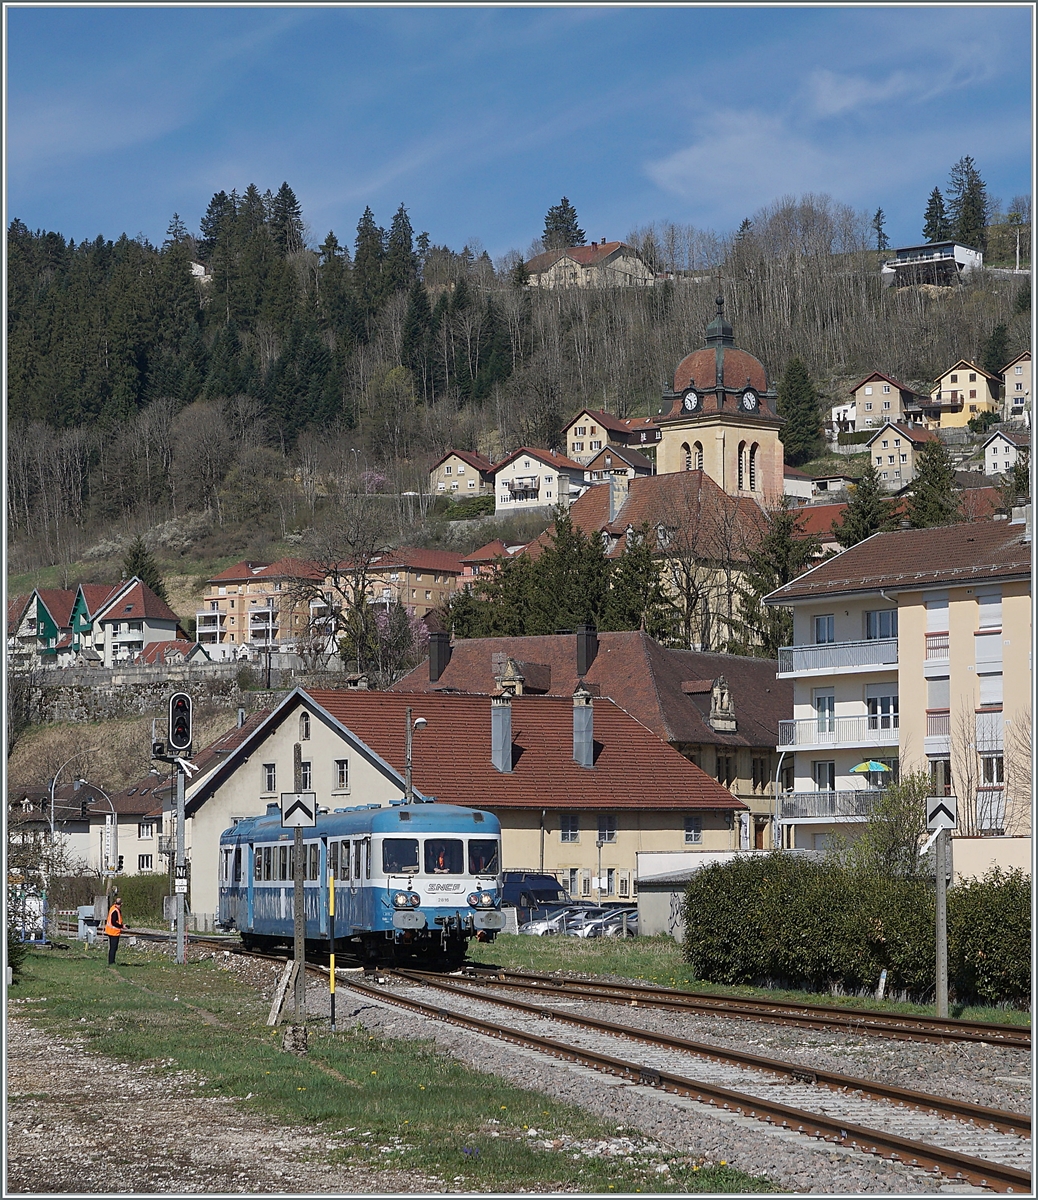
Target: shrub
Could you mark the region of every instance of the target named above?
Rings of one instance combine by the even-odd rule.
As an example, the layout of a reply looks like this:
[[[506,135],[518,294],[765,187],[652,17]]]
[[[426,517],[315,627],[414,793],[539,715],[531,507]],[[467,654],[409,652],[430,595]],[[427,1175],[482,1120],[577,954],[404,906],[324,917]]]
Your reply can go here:
[[[495,495],[485,495],[468,497],[464,499],[452,502],[446,513],[446,520],[451,521],[465,520],[487,515],[494,515],[496,508]]]
[[[846,431],[838,433],[837,441],[839,445],[852,445],[863,444],[870,440],[876,433],[877,429],[868,429],[864,430]]]
[[[121,897],[124,920],[128,926],[163,923],[163,899],[170,891],[168,875],[155,873],[115,877],[115,889]]]
[[[685,901],[685,956],[695,977],[709,982],[863,993],[873,992],[884,968],[889,992],[920,1000],[932,999],[935,987],[935,900],[932,880],[850,869],[833,857],[821,861],[779,851],[765,856],[743,856],[699,870],[688,884]],[[983,880],[960,885],[949,893],[949,984],[959,1000],[1006,1004],[1028,997],[1030,985],[1030,881],[1019,872],[994,873]]]
[[[12,969],[12,982],[17,983],[21,975],[26,954],[26,946],[17,937],[9,925],[6,930],[6,965]]]
[[[995,1004],[1019,1002],[1029,996],[1031,983],[1031,880],[1020,870],[1002,871],[995,867],[981,879],[972,879],[955,887],[949,894],[948,908],[949,942],[949,979],[953,980],[957,1001]]]

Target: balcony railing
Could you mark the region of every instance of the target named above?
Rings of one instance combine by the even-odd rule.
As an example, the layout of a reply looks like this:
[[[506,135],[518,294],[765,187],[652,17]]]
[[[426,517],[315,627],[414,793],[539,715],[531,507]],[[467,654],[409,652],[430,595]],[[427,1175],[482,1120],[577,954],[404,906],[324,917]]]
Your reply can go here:
[[[830,745],[845,744],[852,746],[897,745],[899,738],[898,715],[865,715],[856,716],[842,716],[793,720],[783,720],[779,722],[779,746]]]
[[[196,629],[208,629],[213,630],[222,628],[226,618],[226,613],[207,611],[196,612]]]
[[[976,712],[976,748],[978,753],[987,753],[1002,752],[1004,748],[1004,729],[1003,714],[1001,710],[989,712]]]
[[[949,632],[926,634],[926,649],[925,656],[927,661],[936,660],[947,660],[949,656]]]
[[[926,737],[935,737],[946,738],[950,737],[950,710],[932,710],[926,712]]]
[[[270,609],[264,609],[256,611],[250,612],[250,626],[269,626],[276,625],[278,620],[278,615],[276,610]]]
[[[838,642],[779,648],[779,674],[795,673],[805,671],[838,671],[855,668],[896,665],[898,661],[898,644],[896,638],[848,642]]]
[[[531,476],[529,477],[521,477],[505,481],[508,488],[512,491],[537,491],[539,487],[539,476]]]
[[[871,789],[814,791],[779,793],[778,820],[835,819],[833,820],[863,818],[870,816],[878,799],[884,794],[882,789]]]

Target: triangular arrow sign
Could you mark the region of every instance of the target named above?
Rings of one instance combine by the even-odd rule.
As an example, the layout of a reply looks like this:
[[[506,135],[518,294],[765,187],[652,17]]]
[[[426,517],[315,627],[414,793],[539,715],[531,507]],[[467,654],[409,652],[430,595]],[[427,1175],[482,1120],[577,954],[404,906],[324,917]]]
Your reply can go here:
[[[957,807],[956,800],[950,797],[942,798],[929,798],[927,805],[927,830],[954,829],[957,825]]]
[[[296,827],[312,827],[316,825],[316,795],[312,793],[287,793],[282,795],[282,816],[281,823],[283,828]]]

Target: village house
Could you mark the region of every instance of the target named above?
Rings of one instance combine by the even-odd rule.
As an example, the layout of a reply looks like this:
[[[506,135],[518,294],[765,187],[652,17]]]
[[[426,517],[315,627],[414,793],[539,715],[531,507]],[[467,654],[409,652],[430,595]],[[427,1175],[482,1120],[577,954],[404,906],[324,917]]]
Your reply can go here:
[[[560,505],[566,508],[584,487],[585,471],[583,465],[555,451],[528,447],[521,447],[497,463],[493,469],[496,499],[496,514],[503,515],[532,510],[550,510]]]
[[[637,450],[654,464],[656,445],[660,438],[660,429],[652,419],[635,417],[621,418],[599,410],[585,408],[572,418],[562,433],[567,455],[576,462],[587,465],[608,447],[626,447]]]
[[[618,241],[606,241],[600,243],[545,251],[524,263],[529,286],[548,288],[571,287],[611,287],[652,286],[656,281],[655,273],[632,247]]]
[[[458,582],[458,588],[471,588],[481,576],[485,578],[494,573],[498,559],[505,559],[525,548],[522,544],[509,546],[500,539],[493,540],[469,554],[461,558],[462,572]]]
[[[109,669],[118,663],[129,663],[146,648],[156,643],[176,641],[182,635],[176,613],[145,584],[139,580],[129,580],[97,612],[92,621],[91,637],[92,649],[101,657],[101,665]]]
[[[452,449],[446,452],[433,466],[430,471],[429,491],[433,494],[447,494],[456,499],[474,495],[493,494],[494,483],[492,475],[493,464],[484,456],[472,451]]]
[[[889,423],[880,428],[866,444],[871,460],[879,474],[882,486],[888,490],[897,491],[911,483],[915,477],[917,456],[924,446],[937,438],[937,434],[923,427]]]
[[[1003,419],[1008,421],[1029,422],[1030,404],[1032,393],[1032,356],[1030,350],[1024,350],[1007,364],[1001,371],[1002,390],[1004,401]]]
[[[794,718],[782,723],[778,748],[793,764],[793,787],[778,798],[778,821],[787,847],[825,848],[836,834],[852,832],[869,816],[883,787],[901,772],[927,770],[934,794],[956,795],[960,817],[952,844],[956,875],[982,874],[990,865],[1030,867],[1031,662],[1030,531],[1020,509],[1014,518],[876,534],[767,596],[767,602],[793,608],[793,644],[779,651],[779,678],[794,682]]]
[[[964,428],[969,420],[984,413],[1002,411],[1001,391],[1002,379],[998,376],[990,374],[974,363],[961,359],[935,380],[928,400],[923,403],[923,423],[930,429]]]
[[[775,678],[777,663],[769,660],[666,648],[641,631],[596,633],[584,627],[575,634],[455,640],[452,644],[447,633],[431,634],[429,659],[393,685],[392,692],[493,694],[505,687],[517,696],[534,695],[570,696],[581,683],[594,696],[610,699],[732,792],[747,808],[739,817],[737,847],[743,849],[772,847],[778,723],[792,714],[792,686]]]
[[[622,446],[611,446],[599,452],[586,466],[586,475],[590,482],[595,483],[613,477],[628,479],[654,474],[654,465],[647,457],[638,451]]]
[[[256,714],[209,752],[220,761],[192,781],[187,793],[185,836],[190,849],[192,914],[204,926],[216,911],[219,834],[243,817],[260,814],[285,791],[295,790],[295,747],[299,745],[301,788],[316,792],[319,805],[335,808],[361,802],[385,805],[403,798],[407,709],[427,722],[412,740],[413,784],[419,799],[478,807],[494,813],[502,822],[503,868],[555,871],[578,895],[617,899],[633,897],[637,850],[694,845],[720,850],[738,845],[741,801],[617,705],[579,688],[574,695],[414,695],[365,691],[295,689],[270,713]]]
[[[984,443],[984,475],[1004,475],[1013,469],[1021,455],[1029,455],[1030,432],[1020,432],[1000,430],[992,434]]]
[[[892,252],[892,257],[884,262],[881,269],[881,279],[889,286],[899,287],[917,285],[953,286],[960,283],[962,275],[983,268],[983,255],[981,251],[952,240],[896,248]]]
[[[196,613],[196,637],[213,660],[232,660],[243,652],[261,652],[295,649],[297,642],[312,636],[314,626],[320,624],[323,599],[311,594],[325,577],[313,564],[296,559],[283,559],[271,564],[242,561],[227,568],[208,580],[201,607]]]
[[[876,370],[850,388],[851,403],[854,407],[854,415],[850,423],[850,429],[864,429],[875,428],[888,422],[901,423],[919,423],[922,419],[922,406],[928,403],[928,398],[890,376]]]

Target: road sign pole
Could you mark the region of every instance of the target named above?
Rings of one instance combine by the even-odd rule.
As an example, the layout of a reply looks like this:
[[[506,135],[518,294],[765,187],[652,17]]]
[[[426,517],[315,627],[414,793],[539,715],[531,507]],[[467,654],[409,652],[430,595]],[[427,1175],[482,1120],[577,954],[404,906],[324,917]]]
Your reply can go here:
[[[297,825],[294,830],[294,869],[293,874],[294,896],[294,959],[296,966],[294,993],[295,1024],[299,1025],[305,1021],[305,919],[304,896],[303,826]],[[297,794],[302,791],[302,777],[301,744],[294,744],[294,789]]]
[[[946,866],[948,834],[947,829],[941,829],[937,835],[935,856],[936,862],[936,1014],[938,1018],[948,1018],[948,977],[946,892],[947,870]]]
[[[185,771],[178,761],[176,765],[176,798],[177,814],[175,874],[176,902],[176,963],[184,964],[186,960],[185,951],[185,893],[182,889],[186,881],[185,842]]]

